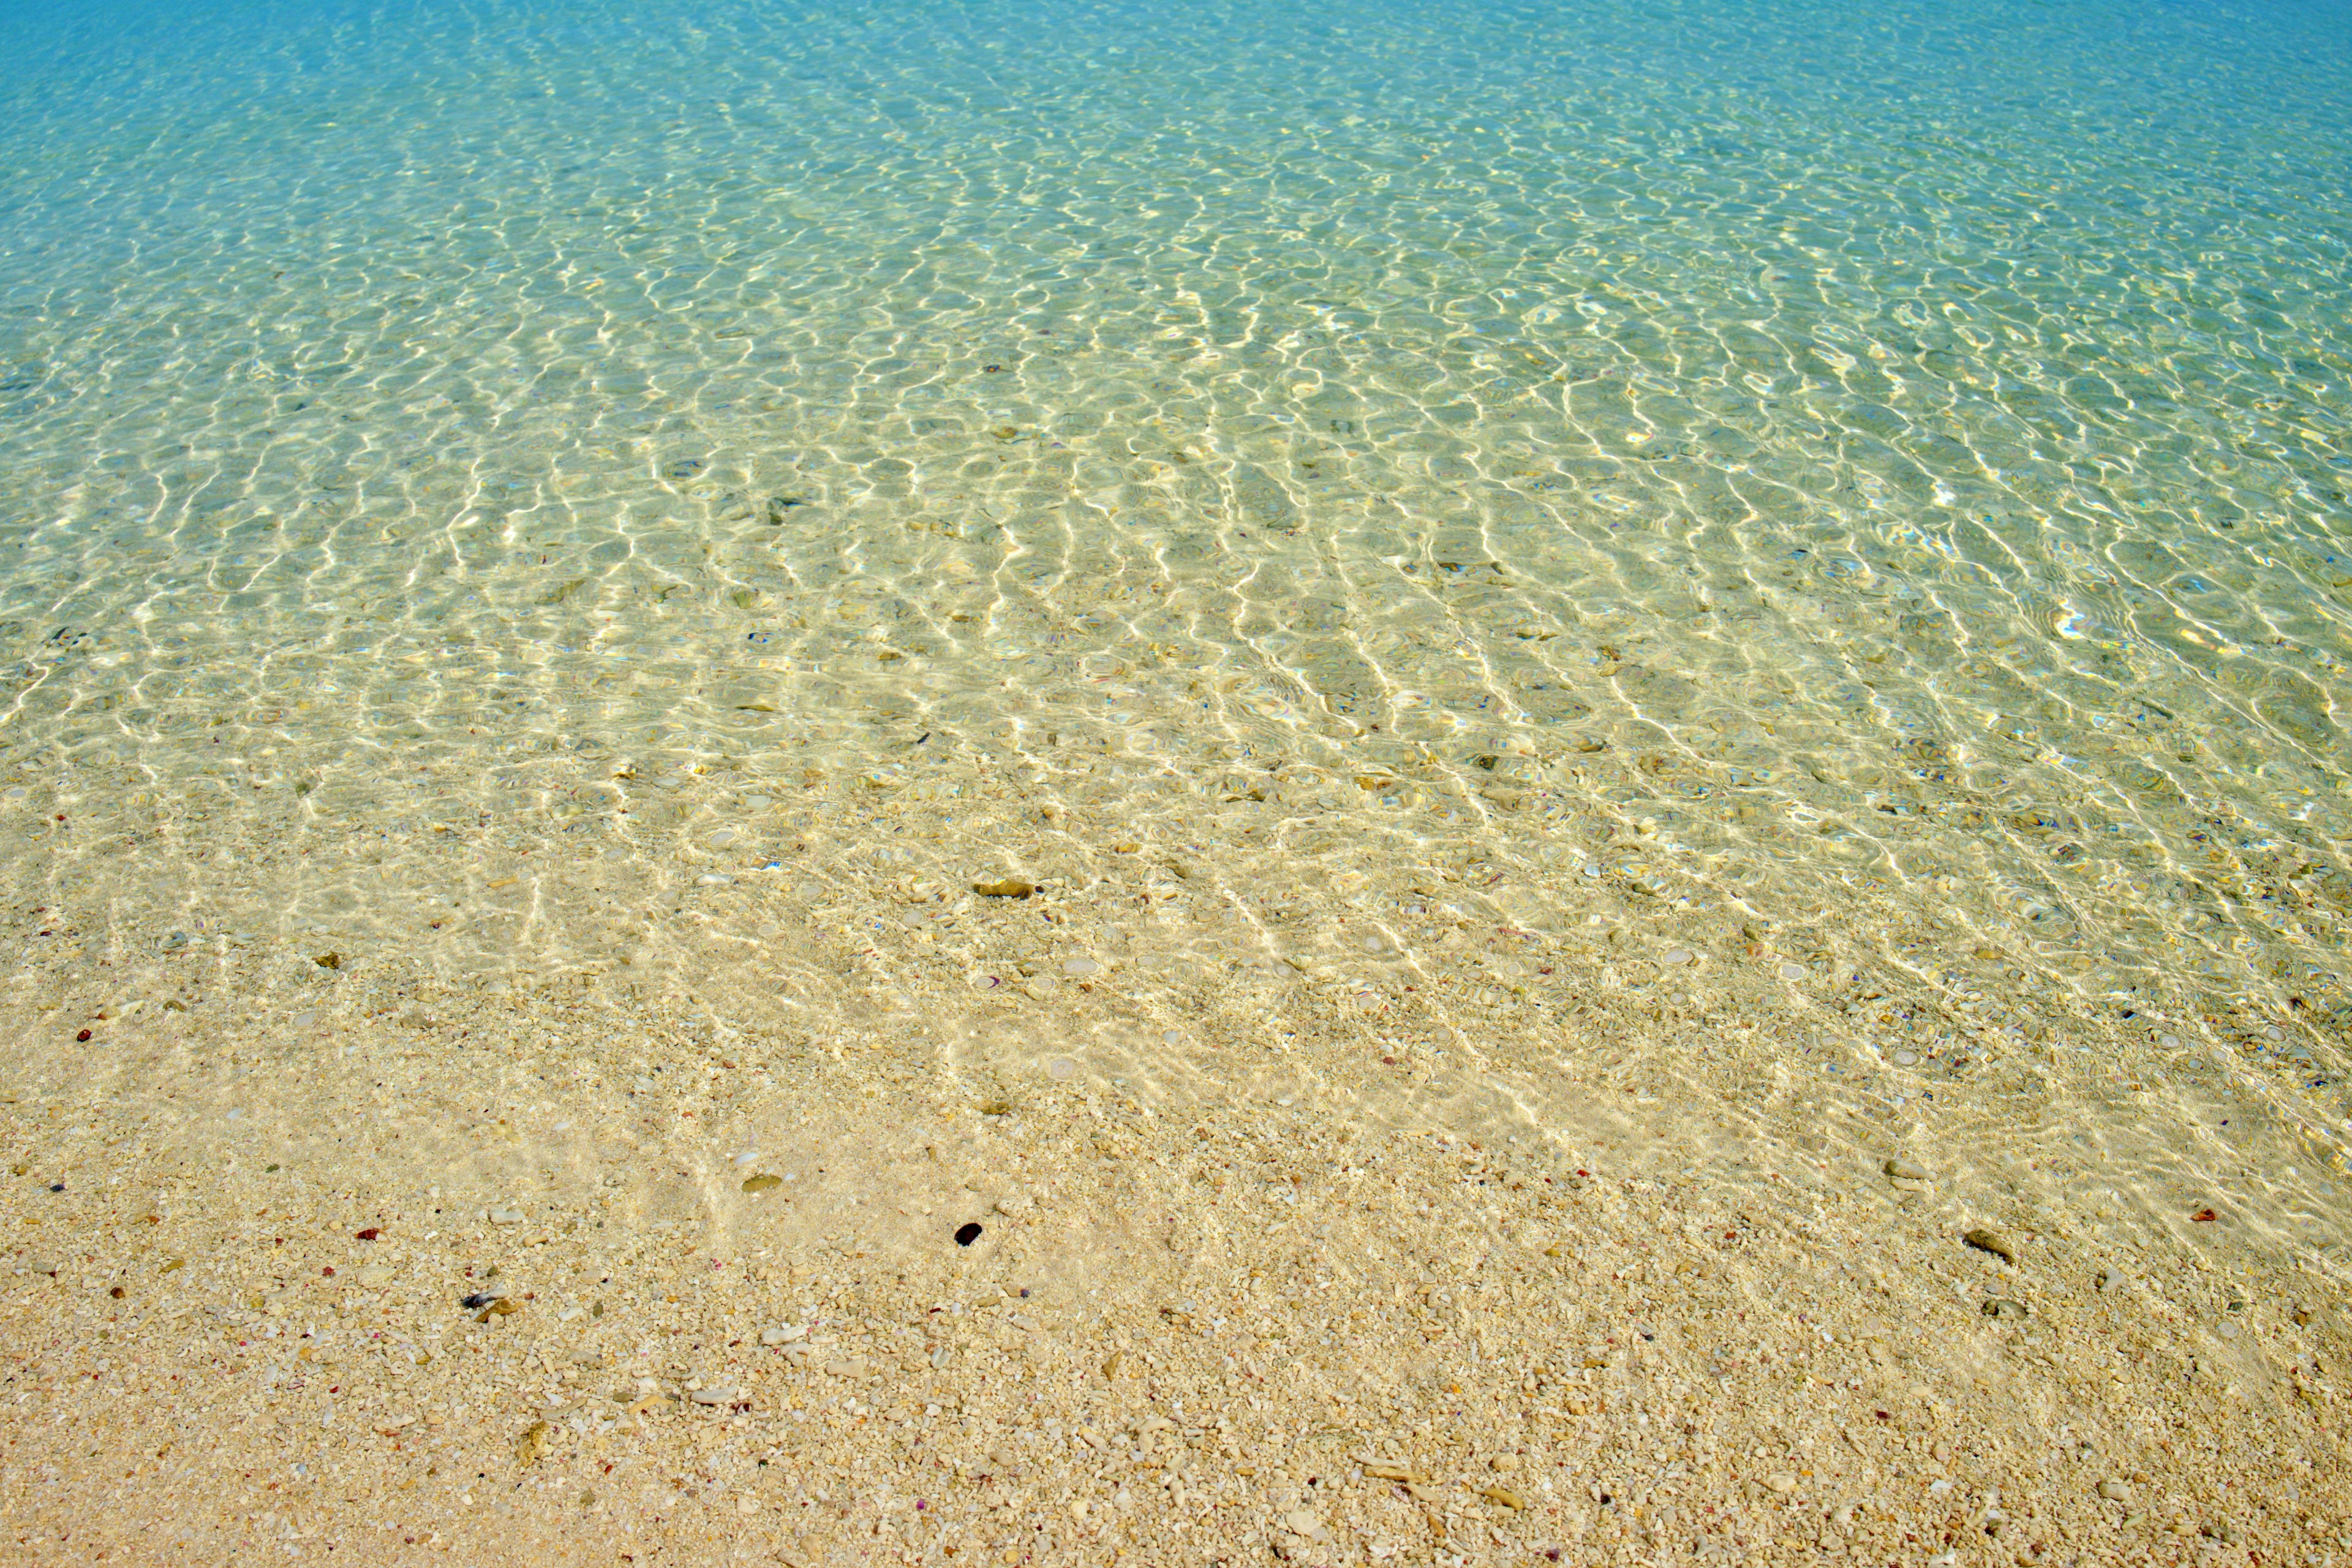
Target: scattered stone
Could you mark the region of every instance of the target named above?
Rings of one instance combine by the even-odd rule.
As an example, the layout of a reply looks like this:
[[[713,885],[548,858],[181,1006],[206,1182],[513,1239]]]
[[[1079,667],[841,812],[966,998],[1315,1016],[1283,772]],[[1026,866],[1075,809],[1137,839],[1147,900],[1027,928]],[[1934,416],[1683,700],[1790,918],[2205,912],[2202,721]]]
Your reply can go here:
[[[502,1292],[495,1290],[470,1293],[461,1299],[461,1306],[468,1311],[485,1308],[501,1298]]]
[[[2219,1216],[2214,1209],[2208,1207],[2198,1211],[2189,1216],[2191,1223],[2215,1223]]]
[[[1996,1256],[2013,1267],[2018,1266],[2018,1257],[2011,1243],[2000,1234],[1988,1228],[1979,1227],[1964,1233],[1962,1239],[1969,1247]]]
[[[1681,966],[1694,962],[1695,954],[1687,949],[1675,948],[1667,951],[1662,957],[1662,963],[1669,966]]]
[[[340,971],[341,960],[339,952],[331,952],[315,956],[313,961],[318,966],[332,971]]]
[[[782,1178],[772,1173],[760,1173],[748,1177],[740,1184],[741,1191],[747,1194],[756,1194],[773,1190],[782,1184]]]
[[[488,1302],[475,1315],[476,1323],[485,1323],[494,1317],[501,1317],[520,1312],[522,1309],[520,1304],[509,1298],[501,1297]]]
[[[2101,1498],[2113,1502],[2128,1503],[2131,1500],[2131,1489],[2126,1481],[2109,1477],[2098,1482],[2097,1491]]]
[[[1102,965],[1094,959],[1084,957],[1075,957],[1066,961],[1062,967],[1064,974],[1075,977],[1089,976],[1100,973]]]
[[[1780,1472],[1765,1477],[1763,1485],[1777,1494],[1784,1496],[1791,1494],[1797,1487],[1797,1479],[1793,1474]]]
[[[788,1343],[803,1338],[807,1332],[806,1327],[799,1325],[772,1326],[762,1330],[760,1336],[761,1343],[767,1346],[775,1346]]]
[[[2110,1292],[2119,1289],[2126,1281],[2126,1277],[2119,1270],[2111,1265],[2101,1268],[2096,1277],[2096,1289],[2102,1292]]]
[[[1016,1218],[1024,1216],[1034,1208],[1034,1200],[1028,1196],[1016,1194],[999,1199],[993,1205],[994,1211],[1008,1217]]]
[[[549,1424],[542,1419],[534,1421],[521,1435],[517,1444],[516,1458],[519,1466],[533,1465],[543,1455],[550,1431]]]
[[[1807,972],[1802,965],[1793,963],[1783,963],[1779,969],[1780,977],[1788,982],[1797,982],[1805,978]]]
[[[1365,1474],[1372,1478],[1401,1482],[1410,1482],[1418,1479],[1417,1473],[1411,1467],[1401,1462],[1389,1460],[1360,1459],[1360,1463]]]
[[[1508,1473],[1517,1469],[1519,1464],[1519,1457],[1514,1453],[1499,1453],[1490,1457],[1488,1462],[1489,1468],[1499,1473]]]
[[[1931,1179],[1928,1172],[1923,1167],[1905,1159],[1897,1157],[1886,1159],[1883,1167],[1885,1174],[1890,1179],[1899,1182],[1926,1183]]]
[[[524,1223],[527,1216],[520,1210],[510,1208],[496,1208],[488,1212],[489,1223],[499,1226],[511,1226]]]
[[[1989,1299],[1983,1303],[1982,1311],[1985,1316],[1999,1319],[2021,1319],[2028,1316],[2028,1310],[2023,1304],[2005,1299]]]
[[[1281,1523],[1295,1535],[1319,1541],[1328,1539],[1325,1530],[1318,1519],[1309,1510],[1299,1509],[1283,1514]]]
[[[1524,1500],[1514,1490],[1499,1485],[1491,1485],[1479,1489],[1479,1495],[1486,1500],[1514,1510],[1525,1510],[1527,1504]]]
[[[730,1384],[691,1391],[688,1397],[694,1404],[708,1406],[721,1406],[734,1404],[741,1398],[741,1391],[736,1385]]]
[[[1025,900],[1038,890],[1037,885],[1018,879],[1007,879],[993,882],[980,882],[972,884],[973,891],[984,897]]]

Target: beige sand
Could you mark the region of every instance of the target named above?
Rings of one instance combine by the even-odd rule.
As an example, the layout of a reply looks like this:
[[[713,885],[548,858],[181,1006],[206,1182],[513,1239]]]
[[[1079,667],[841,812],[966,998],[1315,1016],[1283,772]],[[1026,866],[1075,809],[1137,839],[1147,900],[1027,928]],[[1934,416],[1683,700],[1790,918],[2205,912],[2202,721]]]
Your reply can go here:
[[[14,990],[8,1054],[4,1536],[14,1562],[510,1561],[576,1550],[583,1562],[2342,1562],[2349,1552],[2341,1285],[2237,1214],[2147,1219],[2057,1205],[1996,1176],[1891,1180],[1864,1125],[1794,1144],[1764,1126],[1733,1136],[1707,1104],[1555,1069],[1547,1104],[1582,1108],[1579,1146],[1449,1102],[1447,1072],[1310,1006],[1281,1041],[1197,1039],[1194,1078],[1119,1085],[1077,1047],[1147,1026],[1115,970],[1031,996],[837,977],[850,951],[814,929],[792,952],[793,994],[677,993],[645,963],[494,984],[441,982],[397,958],[201,942],[164,959],[64,957],[30,963]],[[1346,1090],[1348,1064],[1411,1085],[1390,1099]],[[1582,1044],[1641,1025],[1593,998]],[[1961,1239],[1997,1231],[2014,1265]]]

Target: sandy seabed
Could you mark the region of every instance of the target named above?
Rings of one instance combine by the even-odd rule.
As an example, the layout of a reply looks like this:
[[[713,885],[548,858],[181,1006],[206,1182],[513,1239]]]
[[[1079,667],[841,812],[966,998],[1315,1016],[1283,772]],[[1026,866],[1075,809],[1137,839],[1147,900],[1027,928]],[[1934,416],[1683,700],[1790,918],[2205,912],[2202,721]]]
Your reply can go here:
[[[1202,1038],[1194,1079],[1138,1083],[1044,1051],[1096,1037],[1121,1010],[1118,972],[1006,995],[868,984],[832,964],[846,938],[812,929],[788,1007],[690,989],[656,960],[486,982],[268,941],[197,942],[163,959],[28,963],[9,1000],[1,1481],[6,1556],[21,1563],[506,1562],[552,1550],[614,1563],[2323,1563],[2352,1561],[2340,1286],[2316,1263],[2247,1237],[2235,1211],[2116,1230],[1840,1137],[1726,1141],[1700,1103],[1605,1082],[1552,1086],[1582,1123],[1563,1132],[1413,1115],[1447,1103],[1447,1073],[1387,1037],[1313,1016],[1274,1045]],[[1343,1090],[1345,1062],[1410,1088],[1391,1099]],[[1598,995],[1561,1029],[1633,1027]]]

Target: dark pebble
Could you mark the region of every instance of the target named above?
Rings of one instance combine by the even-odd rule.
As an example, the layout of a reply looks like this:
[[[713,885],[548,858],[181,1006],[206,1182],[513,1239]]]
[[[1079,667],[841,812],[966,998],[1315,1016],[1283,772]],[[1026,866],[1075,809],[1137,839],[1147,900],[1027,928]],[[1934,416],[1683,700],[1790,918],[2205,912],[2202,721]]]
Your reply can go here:
[[[954,1238],[959,1247],[970,1247],[983,1234],[983,1226],[976,1222],[968,1222],[955,1230]]]
[[[483,1309],[500,1299],[498,1292],[478,1292],[467,1295],[461,1299],[461,1306],[469,1310]]]
[[[86,1028],[79,1031],[76,1037],[78,1042],[89,1042],[92,1037],[92,1031]]]

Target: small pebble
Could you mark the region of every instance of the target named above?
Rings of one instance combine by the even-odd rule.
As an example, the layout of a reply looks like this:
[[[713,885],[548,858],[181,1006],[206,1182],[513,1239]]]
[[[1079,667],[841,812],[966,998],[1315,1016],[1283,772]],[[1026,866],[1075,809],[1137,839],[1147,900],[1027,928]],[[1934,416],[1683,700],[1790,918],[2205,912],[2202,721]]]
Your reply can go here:
[[[2001,1299],[1992,1299],[1985,1301],[1982,1307],[1983,1315],[1998,1319],[2021,1319],[2028,1316],[2028,1310],[2021,1303]]]
[[[772,1173],[761,1173],[745,1178],[741,1184],[741,1190],[748,1194],[757,1194],[775,1189],[782,1184],[781,1177]]]
[[[706,1406],[723,1405],[734,1403],[740,1398],[740,1390],[732,1384],[693,1391],[688,1396],[693,1403]]]
[[[808,1330],[800,1325],[772,1326],[763,1329],[761,1333],[761,1342],[764,1345],[772,1346],[788,1343],[804,1337]]]
[[[1804,979],[1807,972],[1801,965],[1794,963],[1784,963],[1780,966],[1779,973],[1783,981],[1795,982]]]
[[[1892,1055],[1892,1059],[1896,1065],[1906,1067],[1916,1065],[1919,1059],[1916,1054],[1908,1050],[1897,1050]]]
[[[1670,966],[1680,966],[1692,963],[1695,956],[1688,949],[1675,948],[1668,951],[1663,955],[1662,962]]]
[[[2096,1288],[2102,1292],[2110,1292],[2119,1289],[2126,1282],[2126,1277],[2118,1269],[2111,1266],[2101,1268],[2096,1278]]]
[[[1066,975],[1076,977],[1089,976],[1100,973],[1101,965],[1095,960],[1081,956],[1066,960],[1062,966],[1062,972]]]
[[[2097,1489],[2099,1496],[2105,1500],[2127,1503],[2131,1498],[2130,1489],[2126,1482],[2117,1479],[2110,1478],[2100,1480]]]
[[[527,1217],[522,1211],[510,1208],[497,1208],[489,1211],[488,1217],[490,1223],[500,1226],[510,1226],[523,1223]]]
[[[1048,1077],[1057,1081],[1066,1081],[1074,1078],[1076,1072],[1076,1064],[1069,1058],[1055,1058],[1049,1061],[1046,1068]]]
[[[1895,1157],[1885,1160],[1883,1168],[1885,1175],[1892,1180],[1906,1182],[1926,1182],[1931,1179],[1926,1169],[1909,1161]]]
[[[1284,1514],[1282,1521],[1283,1525],[1295,1534],[1310,1539],[1325,1539],[1324,1527],[1312,1512],[1301,1508]]]
[[[1034,1200],[1025,1195],[1012,1195],[997,1200],[993,1206],[996,1213],[1010,1217],[1020,1217],[1034,1208]]]
[[[2013,1267],[2018,1264],[2018,1257],[2011,1244],[2001,1235],[1990,1229],[1979,1227],[1966,1232],[1962,1238],[1965,1244],[1973,1248],[1986,1252],[2000,1258]]]
[[[1797,1478],[1792,1474],[1782,1472],[1765,1477],[1764,1485],[1777,1494],[1785,1496],[1793,1492],[1797,1485]]]

